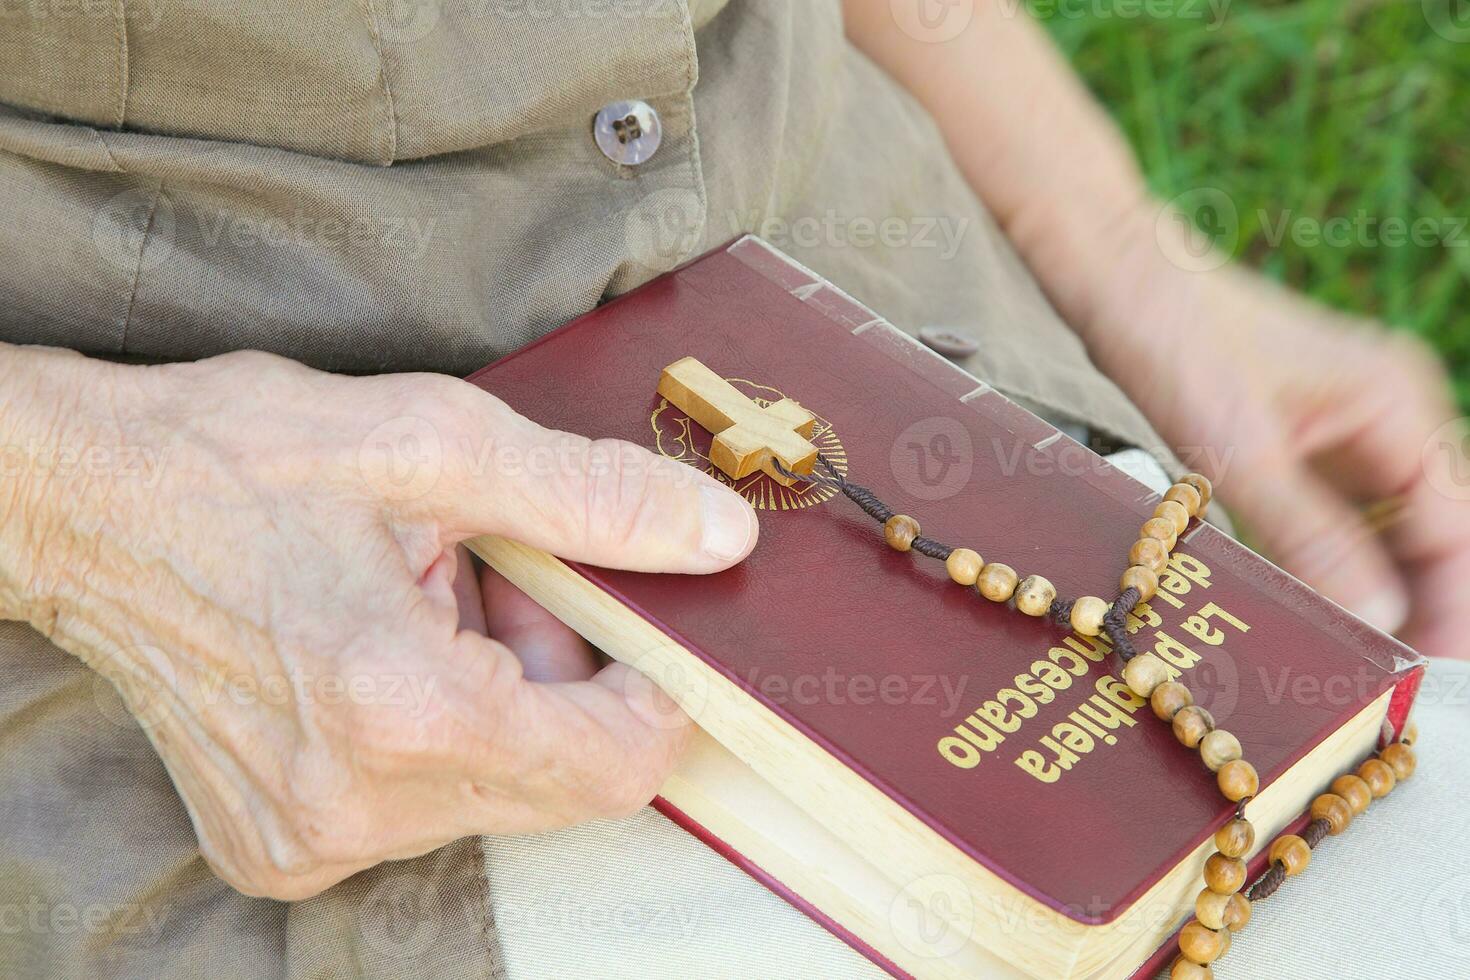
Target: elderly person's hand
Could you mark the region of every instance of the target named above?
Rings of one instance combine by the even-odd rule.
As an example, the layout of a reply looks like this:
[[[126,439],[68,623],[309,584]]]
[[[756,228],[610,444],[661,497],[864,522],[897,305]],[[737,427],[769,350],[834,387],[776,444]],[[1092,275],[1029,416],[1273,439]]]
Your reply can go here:
[[[948,40],[932,41],[923,0],[895,0],[891,5],[845,0],[845,24],[851,40],[909,90],[933,116],[971,186],[985,200],[1056,306],[1082,337],[1095,361],[1127,392],[1189,465],[1219,480],[1221,498],[1268,557],[1382,629],[1396,632],[1427,655],[1470,656],[1456,632],[1470,613],[1470,496],[1453,464],[1463,463],[1461,433],[1444,426],[1456,417],[1441,368],[1412,343],[1304,300],[1198,249],[1176,215],[1151,201],[1130,149],[1036,22],[997,3],[957,4],[940,20],[964,28]],[[1392,526],[1377,527],[1393,509],[1399,514]]]
[[[263,354],[237,354],[193,364],[142,368],[101,363],[63,352],[0,346],[0,444],[9,447],[0,495],[0,616],[28,621],[114,682],[156,746],[189,810],[206,859],[225,880],[246,893],[298,900],[385,859],[414,856],[470,833],[530,831],[633,810],[649,800],[675,761],[688,731],[669,703],[622,665],[597,670],[589,648],[569,638],[508,584],[487,572],[482,585],[459,542],[480,532],[503,535],[572,559],[637,570],[707,574],[742,560],[756,542],[755,513],[738,496],[690,468],[620,442],[595,442],[542,428],[471,385],[434,375],[339,378]]]
[[[1381,629],[1398,634],[1425,655],[1466,657],[1462,624],[1470,613],[1470,508],[1462,478],[1452,468],[1464,450],[1445,373],[1433,355],[1409,337],[1336,313],[1232,265],[1196,271],[1169,258],[1186,254],[1172,237],[1181,226],[1154,208],[1139,216],[1128,246],[1111,253],[1086,329],[1091,353],[1129,393],[1190,465],[1217,480],[1220,495],[1253,543],[1284,568]]]

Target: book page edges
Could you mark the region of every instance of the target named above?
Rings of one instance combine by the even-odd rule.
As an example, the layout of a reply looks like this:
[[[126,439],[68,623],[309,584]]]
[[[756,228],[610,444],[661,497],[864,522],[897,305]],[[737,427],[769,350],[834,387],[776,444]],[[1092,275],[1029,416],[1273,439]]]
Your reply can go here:
[[[959,910],[944,902],[934,911],[984,945],[996,946],[998,936],[1005,939],[1004,956],[1029,975],[1041,977],[1124,976],[1169,937],[1195,894],[1210,838],[1110,923],[1082,923],[1035,898],[969,856],[880,789],[749,696],[728,678],[681,646],[667,634],[554,557],[505,539],[484,536],[467,543],[472,551],[593,644],[652,679],[676,701],[700,727],[777,792],[858,853],[883,853],[891,859],[884,871],[887,880],[911,885],[940,875],[959,882],[968,894],[985,898]],[[1327,758],[1347,754],[1359,759],[1374,748],[1392,691],[1386,691],[1334,735],[1316,746],[1250,803],[1247,813],[1261,831],[1261,847],[1295,816],[1316,789],[1288,793],[1293,774],[1327,766]],[[690,781],[686,775],[683,795],[676,780],[664,795],[679,809],[700,808],[688,796]],[[1136,954],[1122,973],[1109,969]],[[866,942],[874,940],[853,927]]]
[[[909,975],[942,978],[986,977],[1004,980],[1028,975],[985,946],[974,931],[973,915],[943,924],[945,931],[935,936],[933,922],[914,921],[938,897],[963,910],[974,898],[930,881],[928,889],[902,888],[769,784],[706,733],[700,732],[686,757],[660,793],[693,826],[691,830],[771,887],[819,922],[840,935],[858,937],[862,944],[851,944],[889,972],[895,964]],[[1174,903],[1155,914],[1162,926],[1136,930],[1136,938],[1109,963],[1083,977],[1110,978],[1151,975],[1172,957],[1170,940],[1191,910],[1204,863],[1214,848],[1207,838],[1190,858],[1174,869],[1155,890],[1175,893]],[[1371,746],[1376,719],[1386,704],[1387,694],[1365,708],[1342,731],[1345,738],[1325,741],[1273,785],[1319,782],[1307,795],[1324,788],[1327,778],[1310,778],[1331,761],[1326,756],[1360,757]],[[1278,792],[1252,818],[1283,822],[1282,830],[1304,823],[1291,801]],[[1251,864],[1252,879],[1264,870],[1271,835],[1263,834]],[[1145,900],[1156,904],[1169,899],[1153,892]],[[866,947],[881,951],[875,959]]]

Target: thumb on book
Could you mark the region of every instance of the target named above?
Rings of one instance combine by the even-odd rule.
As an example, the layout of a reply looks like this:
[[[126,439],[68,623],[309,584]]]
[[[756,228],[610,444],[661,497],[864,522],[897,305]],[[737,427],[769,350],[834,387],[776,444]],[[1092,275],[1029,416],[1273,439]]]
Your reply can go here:
[[[633,571],[701,573],[720,571],[745,559],[756,543],[759,525],[753,508],[727,486],[686,464],[622,440],[597,440],[536,425],[493,399],[500,408],[487,451],[446,460],[443,475],[431,497],[439,517],[464,536],[495,533],[568,559]]]

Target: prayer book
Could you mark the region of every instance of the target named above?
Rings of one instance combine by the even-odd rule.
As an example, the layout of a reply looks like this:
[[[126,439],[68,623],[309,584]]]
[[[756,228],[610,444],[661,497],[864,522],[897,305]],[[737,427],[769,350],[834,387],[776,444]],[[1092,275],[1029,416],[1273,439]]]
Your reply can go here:
[[[922,977],[1124,977],[1156,970],[1172,956],[1175,932],[1189,919],[1214,832],[1235,815],[1212,774],[1124,684],[1108,643],[992,602],[949,580],[943,563],[886,547],[881,527],[831,486],[780,481],[759,470],[728,482],[759,510],[760,540],[746,562],[711,577],[628,573],[567,562],[505,539],[480,538],[472,549],[609,656],[631,664],[672,696],[699,726],[694,748],[655,801],[662,811],[895,975]],[[630,441],[712,473],[712,434],[656,392],[664,368],[691,356],[761,407],[797,404],[812,416],[808,438],[835,469],[922,524],[924,534],[1051,580],[1063,595],[1115,596],[1129,549],[1159,496],[756,237],[745,237],[642,286],[473,375],[470,380],[545,426]],[[1303,825],[1310,800],[1404,727],[1423,671],[1423,660],[1205,522],[1184,532],[1154,597],[1129,620],[1134,646],[1162,657],[1221,726],[1237,735],[1262,784],[1244,810],[1258,830],[1252,878],[1276,834]],[[1256,914],[1289,914],[1281,897]]]

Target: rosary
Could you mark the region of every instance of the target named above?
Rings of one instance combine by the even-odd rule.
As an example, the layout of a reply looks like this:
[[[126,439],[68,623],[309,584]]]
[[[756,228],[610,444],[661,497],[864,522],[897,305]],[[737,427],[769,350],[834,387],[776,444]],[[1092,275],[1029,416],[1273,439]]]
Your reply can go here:
[[[1204,515],[1213,495],[1210,480],[1193,472],[1181,478],[1164,495],[1129,552],[1118,595],[1110,602],[1095,596],[1063,599],[1049,580],[1033,573],[1022,579],[1010,565],[985,561],[975,549],[951,546],[922,535],[918,520],[891,510],[870,490],[847,481],[808,441],[816,418],[789,398],[762,408],[694,358],[684,358],[664,370],[657,391],[714,434],[710,460],[736,480],[760,470],[784,485],[805,482],[833,489],[848,498],[881,526],[886,543],[896,551],[916,553],[943,562],[951,581],[994,603],[1006,603],[1024,615],[1047,619],[1084,635],[1105,638],[1123,666],[1121,677],[1130,690],[1149,704],[1154,715],[1215,774],[1220,794],[1236,805],[1236,815],[1213,836],[1216,852],[1207,859],[1193,919],[1179,932],[1180,953],[1171,966],[1170,980],[1211,980],[1213,964],[1228,952],[1233,936],[1250,922],[1253,904],[1275,893],[1286,879],[1306,870],[1313,852],[1326,837],[1342,834],[1356,817],[1414,773],[1416,726],[1410,723],[1399,741],[1389,744],[1350,773],[1340,775],[1310,804],[1310,821],[1299,834],[1282,834],[1269,845],[1267,870],[1248,888],[1245,857],[1254,847],[1256,830],[1243,811],[1259,789],[1259,777],[1235,735],[1221,728],[1157,655],[1137,652],[1128,635],[1129,618],[1137,606],[1153,598],[1179,536]]]

